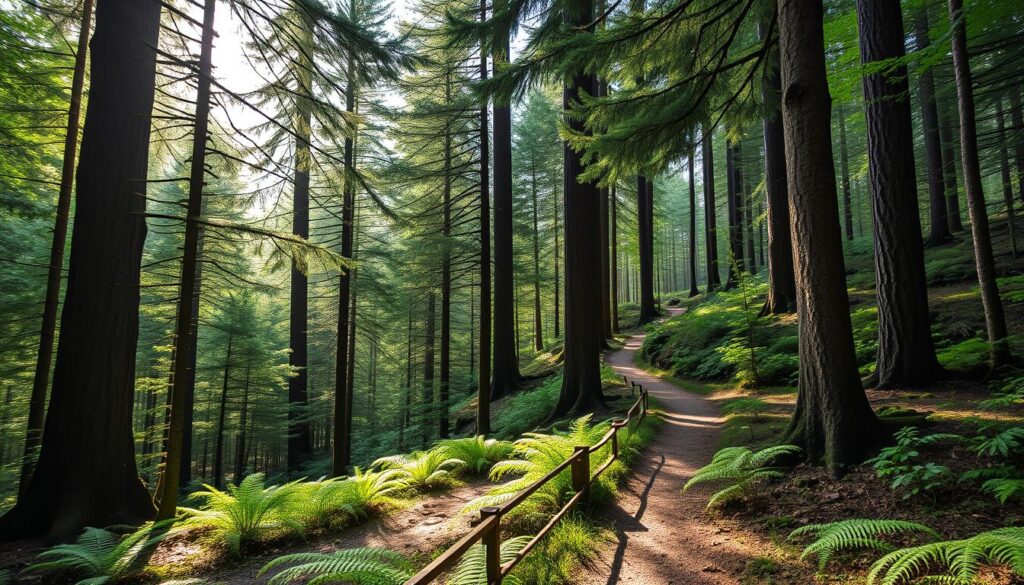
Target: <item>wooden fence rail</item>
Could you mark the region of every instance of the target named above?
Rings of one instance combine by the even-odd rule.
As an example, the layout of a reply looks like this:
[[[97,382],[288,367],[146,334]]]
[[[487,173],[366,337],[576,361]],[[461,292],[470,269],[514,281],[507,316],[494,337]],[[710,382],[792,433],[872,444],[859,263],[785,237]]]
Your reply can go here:
[[[648,392],[641,386],[623,376],[624,381],[629,382],[632,396],[639,388],[639,396],[626,413],[625,419],[614,419],[609,430],[596,445],[577,446],[571,456],[547,474],[498,507],[487,507],[480,509],[481,520],[474,528],[436,558],[404,585],[423,585],[431,582],[455,568],[462,556],[474,545],[480,542],[485,548],[488,585],[500,585],[503,579],[554,527],[580,501],[589,502],[591,484],[619,457],[619,431],[624,428],[630,430],[630,425],[638,426],[646,415],[648,408]],[[519,505],[569,467],[574,495],[523,548],[515,557],[502,565],[500,558],[501,536],[501,518]],[[590,470],[590,455],[610,443],[611,455],[591,475]]]

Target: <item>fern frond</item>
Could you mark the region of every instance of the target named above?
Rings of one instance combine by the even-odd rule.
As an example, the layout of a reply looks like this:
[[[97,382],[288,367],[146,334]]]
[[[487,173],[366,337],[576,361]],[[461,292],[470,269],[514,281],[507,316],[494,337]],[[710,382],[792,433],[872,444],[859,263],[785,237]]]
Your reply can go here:
[[[260,569],[259,576],[277,568],[289,565],[269,579],[267,585],[285,585],[302,580],[310,585],[343,582],[358,585],[399,585],[412,576],[411,566],[406,559],[397,553],[381,548],[356,548],[336,551],[332,553],[302,553],[286,555],[276,558]]]
[[[476,544],[466,552],[454,571],[447,585],[488,585],[486,567],[486,549],[482,544]],[[528,535],[512,538],[502,542],[500,549],[500,562],[504,564],[512,560],[526,545],[532,537]],[[520,581],[515,576],[511,575],[503,580],[503,584],[518,585]]]
[[[789,540],[812,535],[815,539],[802,551],[801,561],[814,554],[817,558],[819,571],[824,570],[831,556],[837,552],[860,549],[887,551],[892,550],[892,546],[877,537],[909,533],[919,533],[938,538],[938,534],[930,528],[921,524],[907,521],[880,519],[850,519],[826,524],[813,524],[799,528],[790,533]]]
[[[1024,527],[1012,527],[988,531],[963,540],[944,541],[893,551],[875,562],[869,571],[868,582],[884,585],[897,585],[938,569],[945,573],[927,577],[934,582],[973,583],[981,566],[988,564],[1005,565],[1018,576],[1024,576]]]

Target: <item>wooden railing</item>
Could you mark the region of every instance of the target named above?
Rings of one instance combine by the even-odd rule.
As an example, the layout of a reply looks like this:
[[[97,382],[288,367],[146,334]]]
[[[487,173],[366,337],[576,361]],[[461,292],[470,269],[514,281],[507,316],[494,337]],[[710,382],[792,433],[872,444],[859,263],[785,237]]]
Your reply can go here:
[[[479,541],[485,548],[488,585],[500,585],[503,579],[553,528],[580,501],[589,502],[591,484],[619,457],[618,432],[624,428],[629,432],[643,420],[648,410],[648,392],[641,386],[623,376],[623,380],[629,383],[633,396],[638,388],[640,395],[627,412],[625,418],[613,420],[610,429],[599,442],[591,446],[577,446],[569,457],[542,478],[520,491],[510,500],[497,507],[482,507],[480,522],[470,531],[409,580],[404,585],[420,585],[429,583],[453,569],[465,553]],[[574,495],[512,559],[503,564],[500,559],[501,537],[501,520],[503,516],[525,501],[544,485],[555,478],[569,467]],[[611,453],[607,460],[591,474],[590,469],[590,455],[610,443]]]

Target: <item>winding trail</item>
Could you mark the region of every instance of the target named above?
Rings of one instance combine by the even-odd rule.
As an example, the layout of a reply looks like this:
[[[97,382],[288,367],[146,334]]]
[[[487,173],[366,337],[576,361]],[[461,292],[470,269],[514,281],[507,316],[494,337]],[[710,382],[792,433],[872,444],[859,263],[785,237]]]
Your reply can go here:
[[[708,463],[715,452],[721,419],[718,407],[711,401],[689,392],[646,372],[634,363],[634,356],[643,342],[644,332],[631,335],[622,349],[606,355],[605,361],[620,374],[642,385],[664,410],[664,426],[641,456],[614,503],[602,515],[614,525],[615,542],[604,549],[579,582],[589,584],[633,583],[647,585],[735,584],[746,563],[754,554],[745,538],[726,527],[715,525],[702,513],[710,491],[696,488],[681,495],[682,486],[695,470]],[[681,313],[683,309],[669,309],[670,316]]]

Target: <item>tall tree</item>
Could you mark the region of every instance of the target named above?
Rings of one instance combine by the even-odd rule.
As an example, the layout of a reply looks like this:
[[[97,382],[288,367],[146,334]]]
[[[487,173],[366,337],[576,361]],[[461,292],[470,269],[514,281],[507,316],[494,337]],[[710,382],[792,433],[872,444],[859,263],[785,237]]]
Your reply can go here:
[[[490,434],[490,389],[491,313],[491,251],[490,228],[491,222],[489,185],[488,102],[485,98],[482,103],[479,114],[480,126],[480,214],[479,218],[480,230],[480,307],[479,338],[480,354],[477,399],[478,403],[476,434],[481,435]],[[481,46],[480,53],[480,78],[483,82],[487,77],[487,53]],[[487,0],[480,0],[480,22],[487,21]]]
[[[928,245],[940,245],[951,240],[952,236],[950,231],[944,180],[943,175],[942,150],[939,127],[939,121],[933,68],[924,65],[918,80],[918,100],[921,108],[926,170],[928,182],[930,219]],[[914,37],[917,50],[922,52],[928,50],[930,44],[927,6],[921,6],[914,11]]]
[[[705,124],[703,128],[702,147],[703,186],[705,217],[706,258],[707,278],[707,292],[712,292],[721,287],[718,251],[717,218],[717,210],[715,197],[714,178],[713,132],[709,126]]]
[[[1011,358],[1007,340],[1007,328],[1001,297],[997,286],[988,215],[984,198],[979,160],[974,94],[962,0],[949,0],[949,17],[952,29],[952,52],[958,99],[961,160],[973,238],[975,262],[991,351],[990,356],[993,368],[1005,363]]]
[[[30,480],[45,421],[46,396],[48,387],[52,359],[67,232],[78,144],[81,104],[86,68],[89,38],[94,0],[84,0],[81,8],[82,12],[69,100],[59,192],[48,268],[40,336],[32,389],[29,406],[19,489],[20,494],[24,494]]]
[[[696,220],[697,212],[695,188],[695,175],[694,168],[695,164],[694,153],[690,151],[687,162],[688,169],[689,211],[688,217],[689,221],[689,229],[688,233],[689,245],[689,252],[688,256],[689,264],[689,268],[688,279],[690,284],[689,297],[691,298],[699,295],[700,291],[697,282],[698,279],[697,274],[697,224]]]
[[[846,120],[843,108],[839,106],[838,111],[840,158],[840,168],[842,188],[843,206],[843,222],[846,240],[852,240],[854,237],[854,228],[850,174],[846,127]]]
[[[817,0],[781,0],[777,1],[782,87],[782,108],[788,184],[790,196],[799,325],[799,384],[797,405],[784,441],[801,447],[808,461],[823,461],[830,475],[842,475],[850,466],[861,462],[880,439],[880,423],[870,407],[860,382],[853,341],[845,277],[831,141],[830,103],[823,46],[823,4]]]
[[[132,413],[138,324],[139,274],[146,229],[144,213],[151,115],[155,90],[156,56],[160,25],[161,4],[155,0],[99,0],[91,46],[90,86],[76,183],[75,218],[67,283],[50,401],[38,462],[26,491],[13,508],[0,519],[0,539],[44,534],[57,538],[71,538],[85,526],[136,524],[153,516],[155,508],[137,472],[132,432]]]
[[[941,375],[931,334],[922,240],[918,210],[909,89],[905,65],[890,62],[904,58],[904,30],[900,3],[884,0],[858,0],[857,6],[861,59],[867,70],[863,80],[873,221],[875,275],[878,310],[878,347],[876,368],[866,383],[880,388],[927,384]]]

